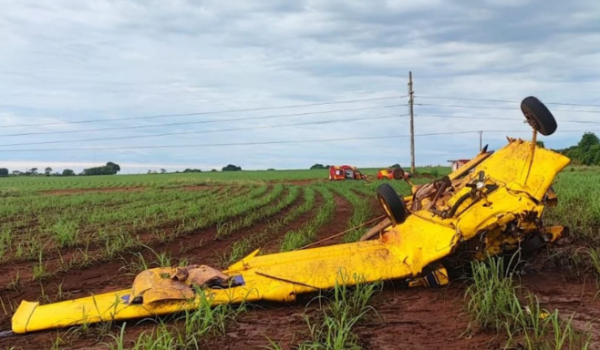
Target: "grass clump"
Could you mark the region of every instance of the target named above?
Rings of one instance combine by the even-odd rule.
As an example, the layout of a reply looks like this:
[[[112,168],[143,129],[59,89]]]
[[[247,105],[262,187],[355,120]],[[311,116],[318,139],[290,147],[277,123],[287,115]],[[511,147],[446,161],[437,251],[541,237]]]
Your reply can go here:
[[[210,297],[206,296],[203,290],[198,289],[199,306],[192,310],[186,310],[182,315],[176,316],[172,325],[168,325],[163,321],[159,321],[157,326],[153,330],[142,332],[133,343],[133,347],[127,347],[125,339],[125,331],[126,323],[124,323],[118,335],[110,335],[114,342],[107,345],[110,350],[176,350],[199,349],[203,348],[202,338],[209,336],[224,334],[229,323],[234,321],[237,316],[246,310],[245,303],[236,306],[225,304],[214,306]]]
[[[557,310],[550,312],[542,308],[537,298],[522,288],[515,285],[510,272],[506,269],[502,258],[490,260],[486,263],[480,262],[472,262],[473,282],[467,289],[466,296],[469,300],[467,304],[467,310],[471,320],[469,327],[478,326],[484,330],[504,331],[507,336],[506,348],[514,348],[534,350],[590,349],[591,333],[578,330],[573,327],[572,317],[567,320],[561,319]]]
[[[332,295],[328,300],[327,306],[322,309],[318,316],[312,319],[306,315],[305,319],[309,329],[310,339],[298,345],[299,350],[332,350],[361,349],[360,340],[355,331],[355,327],[368,314],[377,311],[369,303],[374,294],[382,288],[382,283],[364,283],[362,279],[356,276],[354,278],[358,283],[353,287],[348,286],[348,278],[341,275],[340,281],[335,284]],[[281,349],[279,345],[272,343],[271,349]]]

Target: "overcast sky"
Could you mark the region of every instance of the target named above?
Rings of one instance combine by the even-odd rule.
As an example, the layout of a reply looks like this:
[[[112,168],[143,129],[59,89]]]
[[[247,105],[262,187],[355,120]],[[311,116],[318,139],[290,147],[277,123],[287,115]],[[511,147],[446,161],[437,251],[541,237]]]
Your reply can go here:
[[[408,71],[413,71],[415,96],[416,151],[417,165],[443,164],[449,159],[471,157],[478,151],[478,130],[483,130],[484,142],[495,150],[504,144],[506,135],[529,137],[529,128],[523,123],[518,101],[531,94],[546,102],[583,104],[589,106],[549,105],[560,125],[556,134],[541,139],[550,147],[559,148],[576,143],[584,130],[598,131],[600,125],[573,121],[600,121],[600,69],[600,2],[596,0],[562,1],[489,0],[485,1],[329,0],[148,1],[58,0],[46,1],[0,0],[0,167],[22,170],[30,167],[81,168],[113,161],[121,165],[122,173],[138,173],[149,169],[220,168],[230,163],[249,169],[309,168],[313,163],[336,164],[348,163],[364,167],[410,163],[409,128],[407,90]],[[276,109],[272,108],[351,100],[358,102]],[[141,117],[213,112],[231,112],[154,118]],[[339,139],[335,141],[276,143],[282,141]],[[510,102],[472,101],[463,98],[505,100]],[[467,131],[463,134],[423,135]]]

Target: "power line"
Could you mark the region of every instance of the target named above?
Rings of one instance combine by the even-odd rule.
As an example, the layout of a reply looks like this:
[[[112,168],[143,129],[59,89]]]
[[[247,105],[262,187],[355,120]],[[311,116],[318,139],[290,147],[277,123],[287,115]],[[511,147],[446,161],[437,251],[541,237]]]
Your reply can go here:
[[[43,132],[34,132],[10,134],[0,135],[0,137],[13,137],[39,135],[62,134],[68,134],[90,132],[138,129],[146,128],[163,127],[203,124],[234,121],[257,120],[302,116],[347,112],[361,111],[406,106],[406,104],[397,104],[393,105],[389,105],[347,109],[340,109],[325,111],[275,115],[254,117],[248,117],[221,119],[216,119],[200,121],[171,123],[131,126],[76,130],[47,131]],[[418,117],[426,117],[450,119],[507,120],[512,120],[516,121],[522,119],[516,118],[494,117],[472,116],[440,115],[438,114],[417,114]],[[562,121],[562,123],[581,123],[600,124],[600,121],[587,121],[571,120],[569,121]]]
[[[433,114],[416,114],[417,117],[430,117],[435,118],[456,119],[474,119],[483,120],[487,119],[492,120],[506,120],[521,121],[525,121],[525,119],[523,118],[516,118],[494,117],[490,117],[470,116],[472,117],[466,116],[445,115]]]
[[[102,141],[126,139],[149,138],[156,137],[180,135],[198,134],[220,132],[224,132],[248,130],[266,129],[284,127],[300,126],[309,125],[324,124],[370,120],[391,118],[396,117],[405,117],[409,115],[388,115],[384,116],[374,116],[349,119],[342,119],[319,121],[299,123],[263,126],[243,127],[224,129],[211,130],[189,131],[146,135],[130,136],[106,137],[89,139],[69,140],[48,141],[19,143],[2,145],[0,147],[51,144],[68,143],[83,142]]]
[[[90,129],[67,131],[63,130],[59,131],[35,132],[0,135],[0,137],[11,137],[37,135],[75,133],[104,131],[149,128],[156,127],[179,126],[183,125],[202,124],[233,121],[258,120],[301,116],[325,114],[344,112],[350,112],[361,111],[406,106],[406,104],[396,104],[394,105],[390,105],[367,107],[362,108],[342,109],[314,112],[308,112],[289,114],[285,114],[254,117],[246,117],[222,119],[216,119],[191,122],[184,122],[160,124],[143,125],[135,126],[115,127],[94,129]]]
[[[504,120],[521,121],[525,122],[525,118],[517,118],[495,117],[469,116],[444,115],[434,114],[418,114],[415,116],[422,117],[442,118],[447,119],[462,119],[485,120]],[[560,121],[560,123],[572,123],[593,124],[600,124],[600,121],[594,121],[572,120],[566,120],[564,121]]]
[[[327,102],[306,104],[291,105],[272,107],[251,108],[243,109],[233,109],[216,111],[198,112],[179,114],[172,114],[149,116],[128,117],[109,119],[95,119],[75,121],[65,122],[40,123],[32,124],[28,124],[8,125],[0,126],[0,128],[12,128],[19,127],[42,126],[76,124],[90,123],[95,122],[120,121],[125,120],[139,120],[152,119],[167,118],[182,117],[202,115],[210,115],[243,112],[251,112],[272,110],[281,109],[287,109],[331,105],[385,100],[396,99],[400,99],[408,96],[388,96],[386,97],[348,100]]]
[[[309,143],[347,141],[381,139],[403,138],[410,137],[408,133],[407,135],[391,135],[383,136],[361,137],[325,139],[291,140],[255,142],[225,143],[201,144],[171,145],[132,146],[107,147],[103,148],[67,148],[45,149],[30,149],[0,150],[0,152],[52,152],[75,151],[95,151],[118,150],[149,149],[184,148],[216,147],[233,146],[242,146],[261,145],[280,144]],[[508,133],[531,133],[531,130],[472,130],[470,131],[463,131],[415,134],[415,137],[421,137],[447,135],[466,134],[482,132],[491,133],[507,132]],[[566,130],[562,132],[586,132],[583,130]]]
[[[416,97],[423,99],[440,99],[451,100],[474,101],[490,102],[513,103],[521,103],[521,101],[517,100],[492,99],[470,98],[451,97],[429,96],[423,96],[419,95]],[[552,102],[544,102],[544,104],[553,105],[571,106],[594,107],[600,107],[600,105],[596,104],[584,104],[574,103]]]
[[[487,109],[498,110],[520,110],[520,108],[512,107],[504,107],[500,106],[496,107],[492,106],[483,106],[465,105],[443,104],[414,103],[416,104],[414,105],[423,106],[448,107],[467,108]],[[569,110],[560,109],[552,111],[568,112],[577,113],[591,113],[600,114],[600,111],[584,110]]]

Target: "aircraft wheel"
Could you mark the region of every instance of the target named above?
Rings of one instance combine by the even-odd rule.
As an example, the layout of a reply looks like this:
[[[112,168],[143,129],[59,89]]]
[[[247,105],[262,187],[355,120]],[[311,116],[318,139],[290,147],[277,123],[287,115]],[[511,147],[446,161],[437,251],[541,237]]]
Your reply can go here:
[[[521,103],[521,109],[528,123],[537,131],[544,136],[548,136],[554,133],[557,128],[557,123],[551,112],[548,109],[540,100],[535,97],[531,96],[524,99]]]
[[[385,211],[387,216],[390,220],[394,226],[402,223],[405,221],[407,214],[406,206],[404,201],[389,184],[381,184],[377,189],[377,196]]]

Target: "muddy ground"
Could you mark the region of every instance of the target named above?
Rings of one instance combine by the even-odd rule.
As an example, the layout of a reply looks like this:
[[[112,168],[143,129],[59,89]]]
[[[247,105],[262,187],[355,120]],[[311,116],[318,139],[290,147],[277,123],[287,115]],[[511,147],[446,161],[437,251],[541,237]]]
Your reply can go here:
[[[357,326],[356,331],[365,349],[501,349],[505,340],[503,335],[481,332],[467,332],[468,320],[464,310],[465,283],[458,282],[442,289],[404,289],[393,283],[386,283],[382,291],[375,296],[372,303],[378,313],[370,315],[366,321]],[[225,335],[206,339],[206,348],[233,349],[257,349],[269,346],[269,339],[280,344],[285,349],[289,349],[308,338],[308,329],[302,314],[315,312],[309,295],[290,305],[264,303],[253,305],[231,325]],[[5,304],[0,312],[0,331],[10,329],[11,304],[14,308],[23,300],[39,300],[42,286],[51,300],[57,296],[60,287],[64,298],[75,298],[128,287],[135,275],[125,268],[133,258],[133,253],[114,261],[97,263],[85,268],[55,275],[42,282],[24,281],[18,290],[8,288],[10,273],[0,274],[0,295]],[[590,321],[595,325],[594,340],[600,340],[600,299],[596,297],[598,290],[594,281],[571,277],[567,273],[538,262],[538,267],[522,278],[522,284],[538,296],[545,307],[551,310],[557,308],[564,317],[573,316],[575,327],[584,330]],[[216,227],[205,229],[176,239],[166,244],[151,245],[157,252],[166,251],[173,256],[187,257],[191,263],[207,263],[218,266],[222,255],[236,240],[261,230],[268,223],[264,221],[219,240],[214,240]],[[105,349],[112,340],[104,330],[92,327],[89,331],[83,332],[77,328],[41,332],[0,338],[0,349],[48,349],[59,335],[64,341],[59,349]],[[318,232],[318,240],[346,229],[353,210],[350,203],[336,193],[334,218]],[[154,326],[150,321],[127,329],[127,338],[131,343],[142,332]],[[288,229],[297,229],[313,215],[323,200],[317,195],[315,208],[292,222]],[[287,231],[282,231],[280,237],[275,237],[265,247],[267,251],[276,252],[279,241]],[[383,214],[374,198],[364,198],[371,201],[376,216]],[[278,215],[282,215],[303,203],[300,198]],[[2,268],[5,272],[24,267],[5,264]],[[120,323],[111,327],[112,335],[118,332]],[[320,245],[339,243],[338,237]],[[548,258],[542,254],[536,259],[543,260]]]

